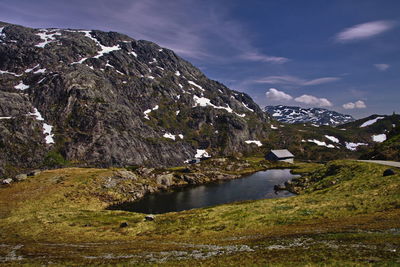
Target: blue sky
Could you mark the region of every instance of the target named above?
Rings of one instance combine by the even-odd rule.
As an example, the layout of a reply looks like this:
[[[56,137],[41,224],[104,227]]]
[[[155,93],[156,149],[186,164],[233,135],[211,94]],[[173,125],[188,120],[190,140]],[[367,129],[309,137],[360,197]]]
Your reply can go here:
[[[261,106],[276,104],[322,107],[353,115],[358,119],[375,113],[382,114],[400,113],[400,0],[353,0],[349,1],[307,0],[242,1],[236,0],[143,0],[139,1],[117,0],[56,1],[52,0],[0,0],[0,20],[32,27],[54,27],[110,30],[125,33],[136,39],[150,40],[175,51],[198,67],[209,77],[224,83],[231,88],[248,93]]]

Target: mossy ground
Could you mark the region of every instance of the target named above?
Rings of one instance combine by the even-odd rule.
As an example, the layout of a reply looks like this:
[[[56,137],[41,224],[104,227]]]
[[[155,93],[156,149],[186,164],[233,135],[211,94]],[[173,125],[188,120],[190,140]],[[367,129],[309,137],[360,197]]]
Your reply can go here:
[[[175,212],[158,215],[155,221],[144,221],[144,214],[105,210],[108,203],[97,197],[94,191],[98,180],[111,174],[112,170],[71,168],[46,171],[36,177],[0,189],[0,236],[1,242],[0,259],[6,264],[43,264],[52,263],[69,265],[132,264],[198,265],[202,266],[223,265],[275,265],[279,266],[298,265],[326,265],[347,266],[375,264],[395,266],[400,264],[400,175],[383,177],[382,173],[387,167],[373,164],[349,161],[335,161],[321,167],[303,164],[301,170],[311,177],[320,176],[319,180],[300,195],[283,199],[271,199],[243,202],[180,212]],[[128,227],[120,228],[121,222],[128,222]],[[18,260],[11,261],[12,256],[23,256]]]

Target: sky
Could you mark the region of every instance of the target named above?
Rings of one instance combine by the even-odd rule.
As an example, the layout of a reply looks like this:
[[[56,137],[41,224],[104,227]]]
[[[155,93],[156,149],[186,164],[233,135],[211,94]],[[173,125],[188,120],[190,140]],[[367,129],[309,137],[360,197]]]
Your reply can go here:
[[[373,114],[385,114],[400,113],[400,1],[396,0],[249,0],[245,1],[237,0],[72,0],[0,0],[0,21],[36,28],[67,28],[94,29],[124,33],[135,39],[149,40],[172,50],[199,68],[211,79],[220,81],[230,88],[247,93],[261,106],[282,104],[306,107],[321,107],[352,115],[358,119]]]

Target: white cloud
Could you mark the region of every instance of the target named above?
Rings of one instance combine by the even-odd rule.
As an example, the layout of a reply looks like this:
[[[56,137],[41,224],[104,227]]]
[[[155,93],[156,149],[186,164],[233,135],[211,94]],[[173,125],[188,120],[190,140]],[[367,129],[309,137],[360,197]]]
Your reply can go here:
[[[333,82],[342,79],[338,77],[323,77],[310,80],[306,80],[294,76],[284,75],[282,76],[269,76],[253,81],[256,83],[277,84],[299,85],[302,86],[312,85],[316,85]]]
[[[314,105],[322,107],[328,107],[332,106],[332,104],[328,99],[324,98],[320,98],[313,96],[304,94],[303,96],[297,97],[294,99],[296,102],[303,103],[309,105]]]
[[[284,57],[270,56],[258,53],[259,52],[247,52],[239,56],[243,59],[251,61],[266,62],[275,63],[280,64],[285,63],[290,60],[289,59]]]
[[[389,64],[374,64],[374,65],[378,70],[383,71],[387,70],[390,66]]]
[[[353,103],[353,102],[346,103],[341,106],[345,109],[359,109],[366,108],[366,103],[365,105],[364,101],[359,100]]]
[[[288,94],[285,93],[274,88],[270,88],[266,94],[266,96],[269,100],[274,101],[289,101],[293,99],[293,97]]]
[[[394,23],[390,21],[374,21],[360,24],[359,24],[343,30],[335,36],[335,40],[339,42],[346,42],[350,41],[366,39],[371,38],[389,30],[394,27]]]

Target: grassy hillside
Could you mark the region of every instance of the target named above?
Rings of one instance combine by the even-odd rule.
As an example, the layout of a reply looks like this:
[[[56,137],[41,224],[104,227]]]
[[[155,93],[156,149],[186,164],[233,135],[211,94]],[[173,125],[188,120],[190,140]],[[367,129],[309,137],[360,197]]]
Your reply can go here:
[[[387,137],[388,139],[382,143],[378,144],[372,148],[367,152],[361,156],[361,158],[366,159],[370,159],[391,160],[400,161],[400,124],[387,133]]]
[[[98,180],[111,176],[113,169],[81,169],[75,168],[46,171],[38,176],[12,186],[0,188],[0,238],[3,244],[0,253],[0,260],[17,263],[60,263],[74,265],[129,263],[181,265],[263,265],[267,264],[282,265],[328,264],[339,265],[363,265],[367,263],[398,264],[400,257],[400,174],[383,178],[382,174],[386,167],[373,164],[347,161],[336,161],[321,167],[303,165],[303,171],[308,173],[306,177],[319,177],[302,195],[283,199],[270,199],[244,202],[179,212],[158,215],[154,221],[144,221],[144,214],[105,210],[109,201],[98,196]],[[128,227],[120,228],[122,222],[128,222]]]

